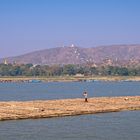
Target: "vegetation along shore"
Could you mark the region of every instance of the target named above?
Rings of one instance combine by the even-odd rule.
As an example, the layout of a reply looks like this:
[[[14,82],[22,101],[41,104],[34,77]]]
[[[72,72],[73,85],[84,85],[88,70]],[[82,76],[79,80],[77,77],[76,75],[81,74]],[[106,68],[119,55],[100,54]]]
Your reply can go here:
[[[51,100],[47,100],[27,101],[18,101],[20,102],[14,101],[4,102],[0,102],[0,120],[8,120],[27,119],[47,118],[57,117],[70,116],[78,115],[91,114],[100,113],[111,112],[115,112],[129,110],[140,110],[140,96],[127,96],[122,97],[100,97],[92,98],[88,99],[88,102],[84,102],[84,99],[71,99]]]

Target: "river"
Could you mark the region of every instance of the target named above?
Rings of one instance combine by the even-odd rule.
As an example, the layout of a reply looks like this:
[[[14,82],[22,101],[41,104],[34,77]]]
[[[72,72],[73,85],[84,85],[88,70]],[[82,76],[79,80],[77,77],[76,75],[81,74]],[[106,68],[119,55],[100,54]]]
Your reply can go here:
[[[86,90],[88,91],[88,96],[91,97],[111,96],[131,96],[140,95],[140,82],[103,82],[97,81],[99,82],[58,82],[38,83],[0,83],[0,101],[6,101],[15,100],[19,101],[30,100],[44,100],[57,99],[76,98],[81,98],[82,96],[83,91]]]
[[[69,117],[55,118],[48,119],[26,120],[8,121],[0,122],[0,139],[3,140],[139,140],[140,136],[140,125],[139,121],[140,117],[140,112],[138,111],[131,111],[127,112],[108,113],[102,114],[86,115]]]
[[[67,117],[55,118],[45,119],[41,119],[31,120],[33,119],[25,120],[3,121],[0,122],[0,140],[119,140],[139,140],[140,136],[140,122],[139,124],[140,116],[140,111],[124,111],[126,112],[106,113],[96,114],[90,115],[86,115]],[[83,90],[87,90],[89,94],[89,97],[114,96],[131,96],[136,95],[140,96],[140,82],[103,82],[67,82],[65,83],[61,82],[39,83],[0,83],[0,100],[2,101],[19,100],[17,101],[34,100],[43,100],[73,98],[81,98]]]

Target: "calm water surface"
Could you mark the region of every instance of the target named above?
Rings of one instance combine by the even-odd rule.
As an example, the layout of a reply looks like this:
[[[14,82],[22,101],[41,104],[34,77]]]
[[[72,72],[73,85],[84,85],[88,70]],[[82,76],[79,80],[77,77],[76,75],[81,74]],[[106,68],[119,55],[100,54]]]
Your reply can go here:
[[[129,112],[107,113],[103,114],[85,115],[81,116],[67,117],[48,119],[27,120],[9,121],[0,122],[0,140],[139,140],[140,138],[140,122],[139,124],[140,116],[140,112],[138,111],[133,111]]]
[[[126,96],[131,95],[129,96],[136,95],[140,95],[140,82],[65,82],[67,83],[59,82],[51,82],[49,83],[0,83],[0,101],[17,100],[38,100],[43,99],[41,100],[50,99],[55,99],[74,98],[81,98],[82,96],[82,92],[85,90],[87,90],[89,94],[89,97],[106,96]]]

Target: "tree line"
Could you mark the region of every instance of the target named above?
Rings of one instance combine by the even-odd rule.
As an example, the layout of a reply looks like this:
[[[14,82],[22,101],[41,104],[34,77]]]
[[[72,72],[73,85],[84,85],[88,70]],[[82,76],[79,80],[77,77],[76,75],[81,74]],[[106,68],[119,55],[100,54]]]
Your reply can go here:
[[[87,76],[92,75],[110,76],[108,75],[117,76],[140,76],[140,67],[130,67],[112,66],[100,66],[96,67],[88,66],[74,65],[70,64],[66,65],[51,65],[53,66],[45,65],[38,65],[34,66],[33,64],[12,65],[13,64],[0,64],[0,76],[56,76],[71,75],[75,75],[79,74]]]

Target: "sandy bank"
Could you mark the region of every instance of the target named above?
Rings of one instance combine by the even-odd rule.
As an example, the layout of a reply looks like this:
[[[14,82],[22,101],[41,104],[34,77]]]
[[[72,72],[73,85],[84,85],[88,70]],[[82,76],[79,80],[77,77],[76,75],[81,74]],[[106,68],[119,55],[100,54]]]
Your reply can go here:
[[[33,82],[73,82],[77,81],[81,82],[82,81],[87,82],[92,81],[90,82],[97,81],[132,81],[130,82],[135,81],[140,81],[140,76],[84,76],[80,77],[74,76],[51,76],[53,77],[49,76],[51,77],[0,77],[0,83],[14,83],[12,82],[20,83],[24,82],[28,83]]]
[[[35,101],[31,101],[17,102],[13,101],[7,102],[0,102],[0,120],[9,120],[22,119],[26,119],[47,118],[65,116],[70,116],[87,114],[91,114],[109,112],[114,112],[126,110],[140,110],[140,96],[129,96],[127,97],[106,97],[92,98],[88,99],[88,103],[84,102],[84,99],[73,99],[55,100]]]

